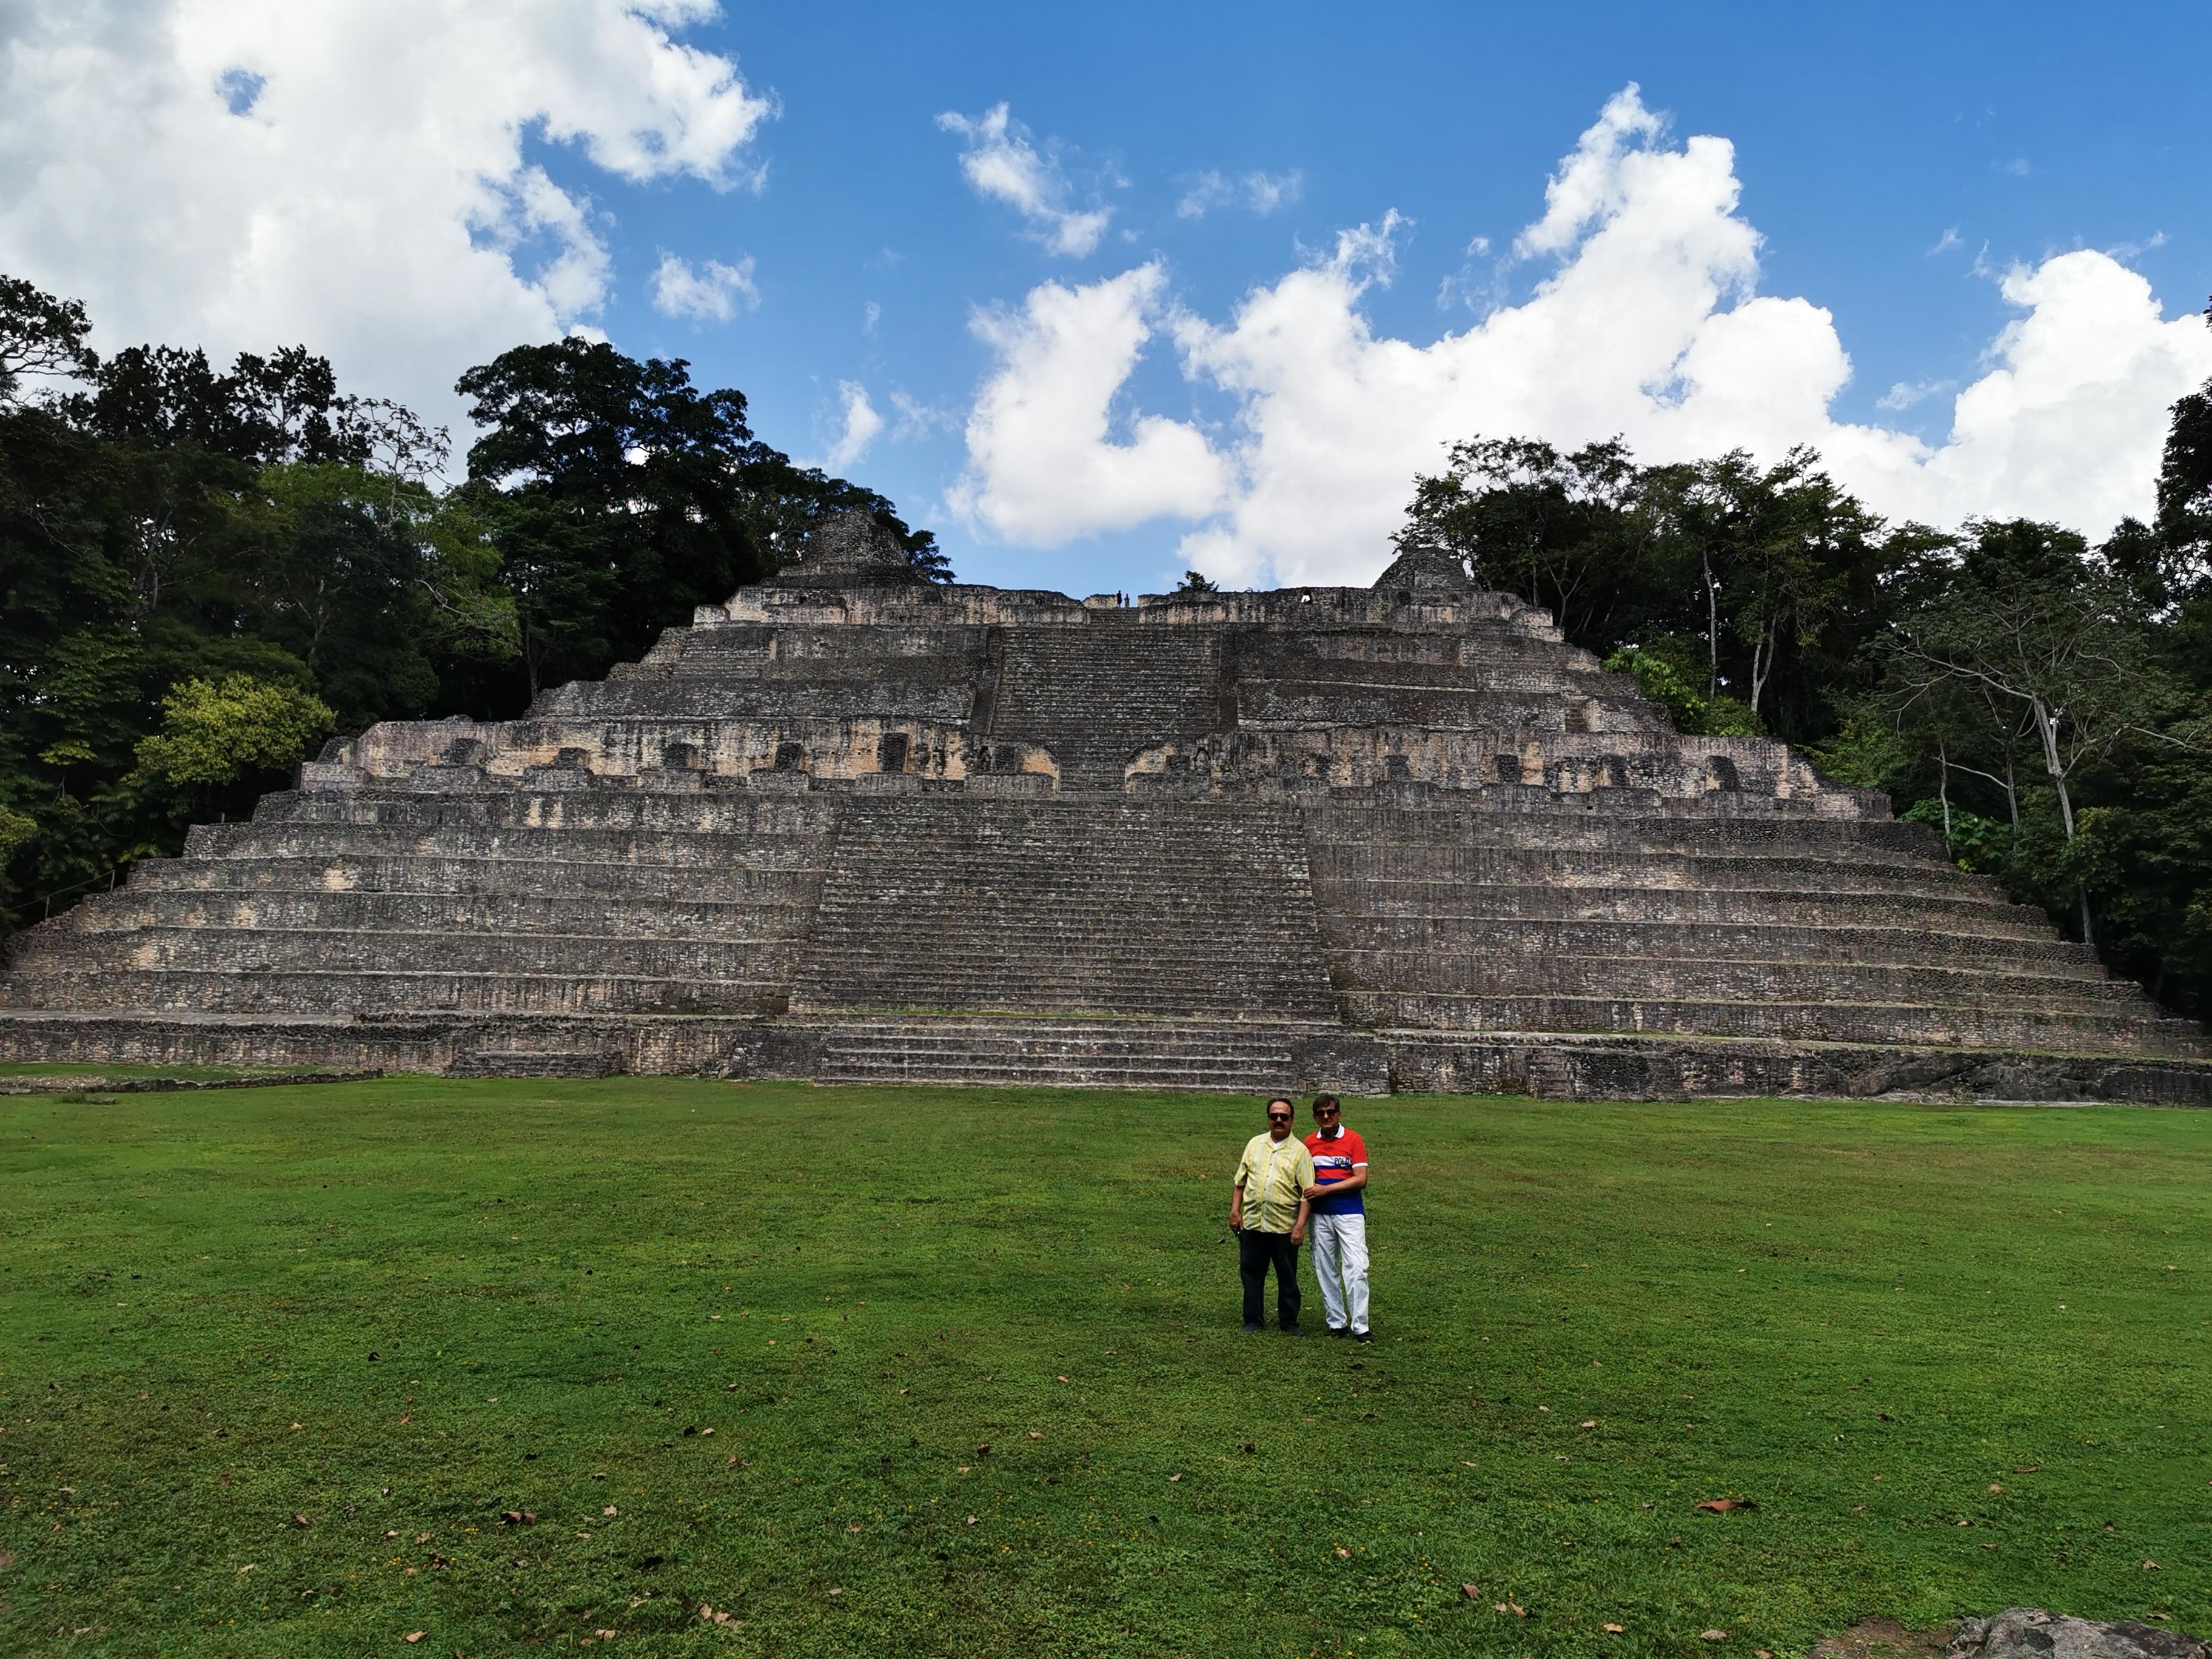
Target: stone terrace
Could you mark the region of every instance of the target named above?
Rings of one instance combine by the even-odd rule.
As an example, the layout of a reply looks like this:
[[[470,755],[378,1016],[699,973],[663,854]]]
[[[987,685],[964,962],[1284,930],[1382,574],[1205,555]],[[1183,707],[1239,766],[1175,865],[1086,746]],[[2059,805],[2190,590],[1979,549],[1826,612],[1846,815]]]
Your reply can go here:
[[[1519,600],[1480,589],[1445,556],[1410,550],[1373,587],[1151,598],[1135,608],[1042,592],[920,584],[865,519],[829,526],[794,569],[669,631],[643,661],[547,694],[521,720],[386,724],[331,750],[246,823],[195,829],[182,858],[142,862],[126,884],[16,939],[0,988],[0,1051],[21,1059],[370,1064],[481,1074],[697,1070],[732,1076],[1231,1089],[1525,1089],[1545,1094],[1885,1093],[2212,1102],[2212,1048],[1986,882],[1948,865],[1936,838],[1765,739],[1690,737]]]

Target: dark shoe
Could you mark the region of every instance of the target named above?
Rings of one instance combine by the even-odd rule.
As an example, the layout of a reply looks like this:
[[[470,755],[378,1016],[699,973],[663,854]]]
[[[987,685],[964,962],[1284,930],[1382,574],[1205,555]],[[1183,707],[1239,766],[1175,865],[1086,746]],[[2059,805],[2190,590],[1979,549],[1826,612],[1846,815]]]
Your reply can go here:
[[[1374,1340],[1371,1331],[1361,1330],[1352,1333],[1353,1339],[1357,1341],[1362,1343],[1370,1342]]]
[[[1246,1322],[1243,1326],[1244,1331],[1248,1333],[1256,1333],[1264,1330],[1264,1326],[1259,1322]]]
[[[1342,1326],[1328,1326],[1326,1329],[1326,1335],[1334,1338],[1342,1338],[1350,1334],[1348,1328]]]
[[[1287,1336],[1300,1337],[1304,1335],[1302,1327],[1293,1324],[1282,1327],[1282,1334]]]

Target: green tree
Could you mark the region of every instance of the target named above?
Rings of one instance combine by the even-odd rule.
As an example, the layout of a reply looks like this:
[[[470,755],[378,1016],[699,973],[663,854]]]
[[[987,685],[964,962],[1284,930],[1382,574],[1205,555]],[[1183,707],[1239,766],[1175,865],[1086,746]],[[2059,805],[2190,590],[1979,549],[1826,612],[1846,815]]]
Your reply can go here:
[[[140,741],[135,749],[140,771],[179,787],[221,786],[259,775],[284,771],[297,764],[334,728],[334,712],[319,698],[294,686],[266,683],[240,673],[215,683],[196,678],[174,688],[162,699],[161,730]]]
[[[1990,715],[1986,730],[2000,744],[2023,728],[2057,809],[2067,859],[2081,830],[2075,799],[2077,776],[2129,739],[2159,736],[2159,721],[2178,704],[2179,690],[2160,666],[2142,599],[2129,583],[2089,561],[2082,538],[2054,526],[2019,520],[1975,524],[1954,581],[1899,619],[1887,648],[1895,684],[1917,691],[1916,704],[1945,711],[1945,721],[1978,700]],[[2094,937],[2087,888],[2075,881],[2082,936]],[[2018,825],[2018,787],[2007,784]]]
[[[26,398],[25,377],[76,379],[94,371],[99,359],[84,343],[91,325],[81,302],[49,295],[25,280],[0,274],[0,410],[21,404]]]
[[[925,574],[947,574],[931,535],[910,532],[880,495],[794,464],[751,434],[741,392],[696,390],[683,360],[633,360],[606,344],[571,337],[552,344],[520,347],[463,374],[457,385],[483,433],[468,453],[468,502],[489,526],[517,603],[524,686],[528,697],[562,680],[603,675],[614,663],[641,656],[660,631],[795,557],[811,526],[837,512],[862,507],[895,528]]]
[[[1479,580],[1547,608],[1571,641],[1604,654],[1625,644],[1672,631],[1679,618],[1681,579],[1644,507],[1645,477],[1619,438],[1565,453],[1540,440],[1479,437],[1452,444],[1442,474],[1418,477],[1401,541],[1426,541],[1468,558]]]

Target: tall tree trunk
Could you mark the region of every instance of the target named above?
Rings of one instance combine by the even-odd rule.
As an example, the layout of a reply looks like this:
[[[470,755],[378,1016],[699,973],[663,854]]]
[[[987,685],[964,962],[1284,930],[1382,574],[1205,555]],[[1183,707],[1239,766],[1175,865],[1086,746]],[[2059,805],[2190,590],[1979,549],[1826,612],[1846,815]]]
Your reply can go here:
[[[2076,826],[2063,769],[2057,742],[2057,720],[2039,696],[2031,703],[2044,750],[2047,772],[2051,778],[2060,806],[2065,835],[2069,847],[2075,838]],[[2085,887],[2077,884],[2077,897],[2083,943],[2094,945],[2095,941],[2089,903]]]
[[[1707,696],[1710,702],[1717,693],[1717,589],[1711,573],[1710,547],[1700,545],[1701,567],[1708,597],[1709,622],[1708,629],[1709,659],[1709,681]]]
[[[1951,853],[1953,835],[1951,810],[1948,792],[1948,750],[1944,743],[1939,738],[1939,799],[1941,803],[1947,855]]]
[[[1759,713],[1764,686],[1771,670],[1778,645],[1778,617],[1762,625],[1754,641],[1750,697],[1750,708],[1754,716]]]

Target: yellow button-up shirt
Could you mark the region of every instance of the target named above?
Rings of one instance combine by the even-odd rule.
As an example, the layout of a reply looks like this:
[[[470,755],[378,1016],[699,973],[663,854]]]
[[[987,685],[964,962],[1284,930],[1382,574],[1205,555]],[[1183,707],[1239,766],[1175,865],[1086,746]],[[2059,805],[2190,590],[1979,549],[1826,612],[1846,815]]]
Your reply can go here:
[[[1243,1228],[1261,1232],[1288,1234],[1292,1229],[1304,1188],[1315,1183],[1315,1166],[1309,1149],[1294,1133],[1276,1142],[1266,1131],[1254,1136],[1245,1148],[1234,1179],[1243,1189],[1242,1212]]]

